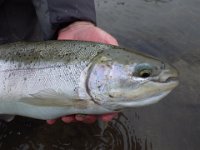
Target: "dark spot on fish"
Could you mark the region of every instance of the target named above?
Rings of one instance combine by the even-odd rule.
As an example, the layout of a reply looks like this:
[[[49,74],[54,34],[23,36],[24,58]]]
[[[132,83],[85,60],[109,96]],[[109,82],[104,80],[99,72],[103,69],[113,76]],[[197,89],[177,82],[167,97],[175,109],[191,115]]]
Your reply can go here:
[[[113,96],[109,94],[110,99],[111,98],[115,98]]]
[[[24,81],[28,80],[26,79],[28,78],[24,77]]]
[[[112,65],[108,64],[106,66],[110,68],[112,68]]]
[[[98,51],[97,54],[100,54],[101,52],[102,51]]]
[[[100,84],[97,88],[100,90],[101,86]]]

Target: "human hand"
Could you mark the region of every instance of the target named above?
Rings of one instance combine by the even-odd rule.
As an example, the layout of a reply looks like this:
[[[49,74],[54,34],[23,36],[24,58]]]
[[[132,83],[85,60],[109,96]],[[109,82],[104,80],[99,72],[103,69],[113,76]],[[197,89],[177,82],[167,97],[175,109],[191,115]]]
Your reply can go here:
[[[93,23],[83,21],[79,21],[74,23],[60,30],[58,36],[58,40],[73,40],[90,41],[103,43],[107,44],[118,45],[118,43],[116,39],[106,32],[92,24]],[[118,113],[108,113],[110,114],[98,115],[83,115],[77,114],[65,116],[61,117],[61,120],[66,123],[68,123],[80,121],[86,123],[93,123],[98,119],[102,121],[107,122],[113,119],[117,114]],[[49,124],[53,124],[57,121],[55,120],[47,120],[47,123]]]
[[[93,24],[89,22],[82,21],[78,21],[60,30],[58,36],[58,40],[72,40],[89,41],[98,42],[107,44],[118,45],[118,44],[117,40],[108,33],[101,29],[97,27]]]

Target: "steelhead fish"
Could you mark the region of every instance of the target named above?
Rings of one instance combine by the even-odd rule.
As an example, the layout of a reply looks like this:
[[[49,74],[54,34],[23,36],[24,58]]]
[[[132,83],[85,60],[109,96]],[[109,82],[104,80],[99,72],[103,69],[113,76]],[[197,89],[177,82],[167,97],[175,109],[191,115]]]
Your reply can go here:
[[[0,110],[1,118],[7,120],[11,119],[13,115],[18,115],[47,120],[52,119],[71,114],[103,114],[118,111],[124,108],[143,106],[157,102],[168,94],[178,85],[177,77],[178,75],[176,69],[165,63],[155,58],[136,51],[126,49],[115,46],[91,42],[71,41],[45,41],[41,42],[19,42],[8,44],[0,45]]]

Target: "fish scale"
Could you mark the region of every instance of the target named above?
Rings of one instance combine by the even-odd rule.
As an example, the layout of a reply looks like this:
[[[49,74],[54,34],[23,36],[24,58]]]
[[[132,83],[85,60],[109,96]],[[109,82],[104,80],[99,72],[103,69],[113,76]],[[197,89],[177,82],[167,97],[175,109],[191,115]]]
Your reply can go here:
[[[19,92],[20,87],[17,86],[19,82],[23,82],[24,86],[30,83],[30,87],[25,90],[20,90],[23,91],[22,95],[26,95],[31,89],[33,92],[47,88],[60,89],[58,88],[64,89],[72,94],[76,99],[78,97],[78,93],[73,89],[78,88],[79,84],[79,78],[81,73],[85,67],[89,64],[91,59],[98,53],[95,47],[84,45],[85,46],[78,45],[74,46],[73,42],[69,44],[59,45],[59,43],[54,43],[50,42],[42,43],[38,42],[38,47],[33,43],[29,43],[28,47],[26,42],[19,43],[11,44],[5,52],[5,48],[0,48],[1,64],[0,76],[2,77],[8,75],[6,74],[11,74],[8,80],[0,80],[7,83],[1,83],[1,88],[0,92],[7,93],[2,88],[6,84],[14,93]],[[27,61],[30,59],[34,59],[28,64],[23,64],[23,57]],[[58,76],[68,76],[71,78],[65,78],[61,80]],[[58,62],[56,63],[49,62],[50,56],[51,55],[53,61]],[[22,48],[20,49],[16,49],[17,44]],[[68,55],[62,58],[63,54],[70,54],[70,56]],[[11,56],[11,53],[7,59],[7,54],[8,54],[14,51]],[[2,73],[3,70],[7,70],[6,72]],[[28,80],[23,81],[25,77]],[[4,60],[12,60],[6,62]],[[79,61],[80,59],[85,61]],[[2,67],[4,64],[6,67]],[[66,84],[68,86],[66,89]],[[42,58],[40,57],[42,54]],[[31,53],[32,55],[28,54]],[[64,58],[69,57],[66,59]],[[12,64],[15,63],[15,65]]]

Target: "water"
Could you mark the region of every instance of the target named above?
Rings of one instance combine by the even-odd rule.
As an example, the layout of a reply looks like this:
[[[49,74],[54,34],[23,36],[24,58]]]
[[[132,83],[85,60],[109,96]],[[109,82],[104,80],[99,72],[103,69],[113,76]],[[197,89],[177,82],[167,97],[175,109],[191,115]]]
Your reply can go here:
[[[16,120],[8,124],[0,123],[0,149],[5,150],[52,150],[77,150],[81,149],[92,150],[168,150],[200,150],[200,95],[199,93],[200,81],[199,77],[200,73],[200,0],[104,0],[96,0],[96,4],[98,25],[116,37],[121,45],[130,48],[134,48],[161,58],[175,66],[180,71],[180,84],[177,89],[159,103],[146,107],[127,110],[119,114],[119,117],[108,124],[105,130],[100,128],[97,123],[92,125],[80,124],[82,123],[65,124],[58,121],[56,125],[50,126],[43,121],[20,117],[17,117]]]
[[[37,150],[42,150],[46,149],[49,150],[53,149],[60,150],[68,149],[75,150],[83,149],[90,150],[92,149],[97,150],[112,150],[133,149],[137,148],[141,149],[143,140],[135,136],[134,126],[130,123],[128,119],[124,114],[120,113],[118,118],[109,123],[105,129],[101,129],[97,123],[90,125],[79,123],[74,123],[67,125],[59,121],[56,125],[50,126],[41,121],[25,118],[20,117],[16,118],[16,120],[9,124],[1,123],[0,145],[1,149],[26,150],[32,149]],[[151,143],[148,143],[147,139],[145,139],[145,144],[151,146]],[[138,120],[138,117],[136,113],[135,115]]]

